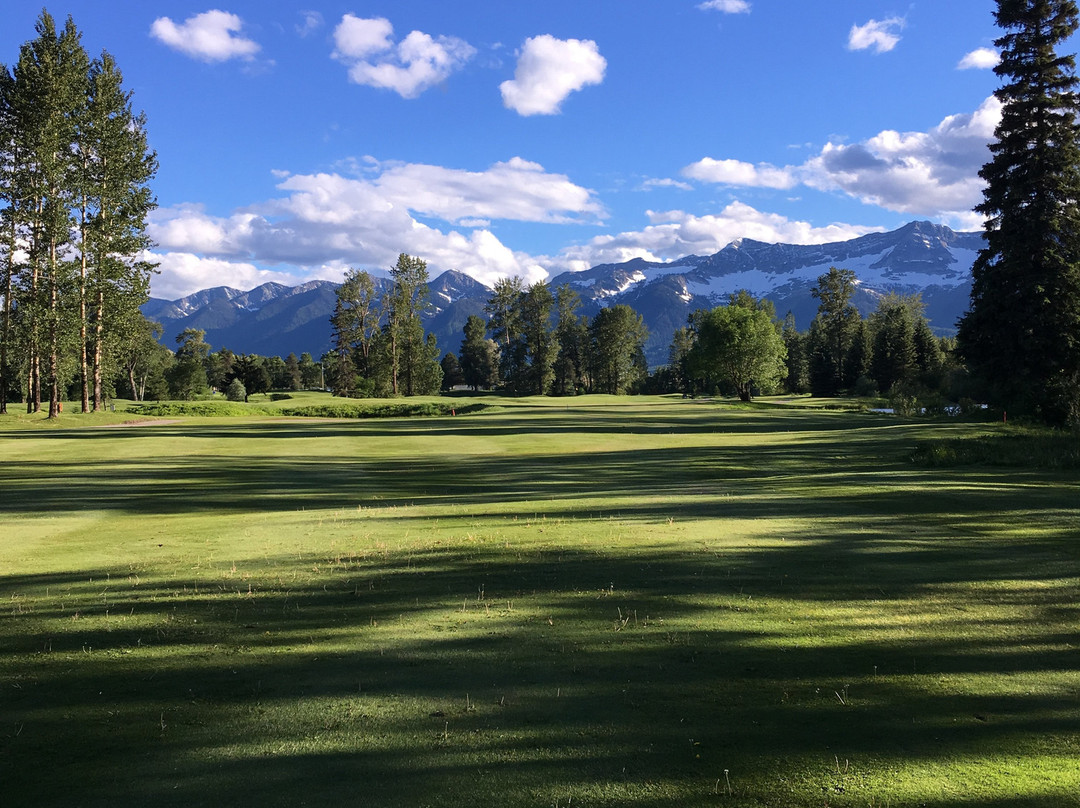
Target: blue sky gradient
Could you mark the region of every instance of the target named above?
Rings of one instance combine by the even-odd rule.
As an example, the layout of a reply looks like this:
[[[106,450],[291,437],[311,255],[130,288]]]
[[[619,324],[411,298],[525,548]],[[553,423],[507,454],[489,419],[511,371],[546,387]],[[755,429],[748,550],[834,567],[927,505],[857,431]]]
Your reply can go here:
[[[432,273],[458,268],[487,283],[514,273],[529,280],[637,256],[659,261],[715,252],[736,238],[803,243],[837,241],[921,218],[974,230],[981,185],[977,176],[996,122],[993,0],[925,0],[904,4],[874,0],[588,0],[535,2],[414,0],[308,4],[247,0],[220,4],[67,0],[46,6],[59,23],[71,14],[92,56],[106,48],[117,59],[137,109],[144,110],[161,167],[154,186],[160,206],[150,224],[160,268],[152,294],[171,298],[216,284],[248,289],[267,280],[339,279],[348,266],[384,272],[402,251],[425,258]],[[0,62],[14,64],[20,44],[32,38],[40,1],[8,0],[0,12]]]

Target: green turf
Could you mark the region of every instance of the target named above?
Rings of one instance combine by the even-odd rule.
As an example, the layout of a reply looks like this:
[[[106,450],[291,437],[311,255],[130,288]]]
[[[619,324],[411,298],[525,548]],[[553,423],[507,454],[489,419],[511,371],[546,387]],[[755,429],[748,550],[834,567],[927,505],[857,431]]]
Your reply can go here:
[[[158,425],[94,426],[133,419],[121,412],[59,419],[0,416],[0,805],[13,806],[876,806],[1080,806],[1080,488],[1075,470],[1030,464],[946,463],[966,438],[1000,432],[1002,426],[920,422],[824,409],[742,407],[667,399],[593,397],[568,401],[485,399],[492,410],[453,417],[317,421],[280,415],[183,419]],[[936,441],[950,449],[914,463]],[[271,406],[310,405],[305,396]]]

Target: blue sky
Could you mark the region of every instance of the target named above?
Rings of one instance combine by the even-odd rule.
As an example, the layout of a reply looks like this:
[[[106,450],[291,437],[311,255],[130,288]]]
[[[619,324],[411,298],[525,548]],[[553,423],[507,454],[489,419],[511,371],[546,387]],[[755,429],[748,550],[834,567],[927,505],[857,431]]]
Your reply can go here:
[[[923,219],[977,230],[971,207],[980,200],[979,171],[996,121],[993,0],[546,0],[414,0],[288,3],[270,0],[135,2],[131,0],[66,0],[46,5],[59,22],[72,15],[92,56],[105,49],[116,57],[137,109],[144,110],[161,167],[153,186],[160,204],[150,225],[160,269],[151,293],[168,299],[217,284],[246,289],[268,280],[339,279],[348,266],[384,272],[402,251],[427,259],[431,275],[457,268],[487,283],[510,274],[530,280],[639,256],[659,261],[715,252],[736,238],[803,243],[837,241]],[[42,0],[6,0],[0,14],[0,62],[14,64],[20,44],[32,38]]]

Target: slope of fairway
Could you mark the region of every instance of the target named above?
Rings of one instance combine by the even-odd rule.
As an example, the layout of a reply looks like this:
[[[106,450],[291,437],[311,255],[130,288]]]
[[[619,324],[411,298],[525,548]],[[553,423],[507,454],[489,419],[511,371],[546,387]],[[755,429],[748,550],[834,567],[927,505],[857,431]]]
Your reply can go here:
[[[0,420],[0,804],[14,806],[687,806],[1080,806],[1079,487],[1075,473],[1023,468],[927,468],[911,462],[916,441],[984,434],[1000,427],[907,422],[883,416],[791,408],[761,409],[667,399],[599,398],[567,401],[490,399],[491,411],[452,417],[325,421],[290,417],[186,418],[113,429],[92,425],[124,420],[119,412],[50,425]]]

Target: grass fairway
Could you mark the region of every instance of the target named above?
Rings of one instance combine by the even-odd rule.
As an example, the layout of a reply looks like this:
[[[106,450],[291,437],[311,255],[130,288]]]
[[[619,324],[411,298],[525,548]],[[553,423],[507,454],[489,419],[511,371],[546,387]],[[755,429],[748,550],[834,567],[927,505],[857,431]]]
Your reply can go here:
[[[916,440],[981,434],[999,427],[924,423],[824,410],[735,407],[673,399],[493,400],[496,409],[469,416],[351,421],[283,417],[185,418],[164,425],[105,428],[71,415],[49,429],[12,416],[0,421],[0,800],[5,806],[649,806],[976,806],[990,808],[1080,805],[1080,485],[1075,471],[919,467],[910,460]]]

